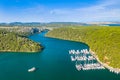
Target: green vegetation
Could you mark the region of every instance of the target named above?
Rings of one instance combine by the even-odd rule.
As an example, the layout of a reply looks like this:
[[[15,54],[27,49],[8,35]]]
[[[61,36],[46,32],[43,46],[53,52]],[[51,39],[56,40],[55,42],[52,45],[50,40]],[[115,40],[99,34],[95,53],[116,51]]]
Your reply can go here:
[[[92,51],[96,52],[96,54],[100,60],[101,61],[115,68],[120,68],[120,60],[119,62],[120,58],[120,27],[102,27],[98,26],[100,27],[77,27],[61,28],[55,29],[49,32],[46,36],[51,37],[63,39],[67,40],[71,40],[76,41],[83,42],[89,45]]]
[[[41,51],[42,48],[39,43],[33,42],[33,41],[28,39],[24,37],[21,37],[26,34],[28,33],[23,32],[25,33],[18,33],[21,35],[17,35],[19,34],[15,32],[11,32],[5,29],[3,30],[2,28],[0,31],[0,52],[36,52]]]

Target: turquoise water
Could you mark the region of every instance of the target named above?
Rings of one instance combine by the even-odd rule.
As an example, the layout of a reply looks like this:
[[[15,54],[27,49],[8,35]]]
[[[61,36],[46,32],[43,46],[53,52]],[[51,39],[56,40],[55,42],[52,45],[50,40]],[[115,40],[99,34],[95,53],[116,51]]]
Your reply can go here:
[[[120,26],[120,24],[107,24],[110,26]]]
[[[40,34],[36,34],[29,37],[31,39],[37,42],[41,42],[44,47],[45,47],[43,51],[39,53],[34,54],[20,53],[1,53],[0,56],[0,80],[120,80],[120,73],[119,75],[109,72],[107,69],[103,70],[97,70],[81,71],[77,71],[75,67],[75,63],[73,62],[71,62],[70,56],[68,52],[68,50],[73,49],[83,49],[88,48],[88,46],[84,44],[76,42],[70,41],[62,40],[51,38],[44,37],[44,34],[47,32],[44,32]],[[30,73],[28,71],[29,68],[33,67],[34,66],[38,69],[34,72]]]

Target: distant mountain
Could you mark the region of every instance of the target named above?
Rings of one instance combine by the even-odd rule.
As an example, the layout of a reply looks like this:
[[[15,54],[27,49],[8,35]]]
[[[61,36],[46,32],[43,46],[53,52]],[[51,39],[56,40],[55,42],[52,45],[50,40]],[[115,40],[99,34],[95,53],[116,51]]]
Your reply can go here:
[[[33,22],[21,23],[23,22],[13,22],[11,23],[0,23],[0,26],[12,26],[10,27],[15,26],[24,26],[22,27],[27,26],[31,26],[29,27],[34,26],[38,26],[36,27],[45,25],[45,23]]]
[[[42,26],[51,27],[64,27],[77,26],[86,26],[93,25],[106,26],[110,26],[108,25],[113,26],[120,26],[120,22],[93,22],[87,23],[73,22],[51,22],[47,23],[33,22],[25,22],[27,23],[23,22],[25,23],[21,22],[13,22],[11,23],[0,23],[0,27],[1,26],[5,27],[3,26],[8,27],[18,26],[23,27],[44,27]]]
[[[51,22],[47,24],[76,24],[83,25],[87,23],[74,22]]]
[[[79,26],[88,25],[85,23],[73,22],[50,22],[49,24],[48,22],[46,26],[51,27],[63,27],[66,26],[64,27],[69,26]]]
[[[35,27],[42,26],[53,27],[57,27],[70,26],[74,26],[87,25],[85,23],[71,22],[53,22],[47,23],[33,22],[29,22],[25,23],[19,22],[14,22],[10,23],[0,23],[0,26],[12,26],[10,27],[15,26],[24,26],[22,27],[26,26],[33,27],[37,26]]]

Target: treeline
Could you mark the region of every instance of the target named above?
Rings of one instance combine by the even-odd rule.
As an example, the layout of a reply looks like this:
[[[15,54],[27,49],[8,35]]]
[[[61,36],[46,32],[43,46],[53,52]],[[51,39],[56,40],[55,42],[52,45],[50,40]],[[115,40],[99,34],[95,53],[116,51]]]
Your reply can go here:
[[[77,27],[65,28],[61,28],[55,29],[47,34],[48,37],[51,37],[63,39],[76,41],[83,42],[89,45],[92,51],[94,51],[97,55],[100,60],[105,63],[115,68],[120,68],[120,60],[119,62],[120,58],[120,27],[102,27],[98,26],[100,27]]]
[[[28,38],[23,37],[23,35],[28,34],[24,32],[25,33],[19,33],[19,36],[18,33],[14,32],[10,32],[7,30],[3,29],[1,30],[0,31],[0,52],[36,52],[41,51],[42,47],[40,44],[28,39]]]

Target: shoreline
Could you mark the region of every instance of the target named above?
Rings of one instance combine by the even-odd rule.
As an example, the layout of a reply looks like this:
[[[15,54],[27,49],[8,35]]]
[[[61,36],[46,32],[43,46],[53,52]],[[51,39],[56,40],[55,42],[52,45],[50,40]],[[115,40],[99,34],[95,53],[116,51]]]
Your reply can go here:
[[[120,69],[118,68],[114,68],[110,66],[109,66],[106,64],[100,61],[96,54],[95,55],[95,51],[94,53],[90,48],[90,51],[91,55],[95,57],[99,63],[109,70],[111,72],[113,72],[117,74],[120,74]]]

